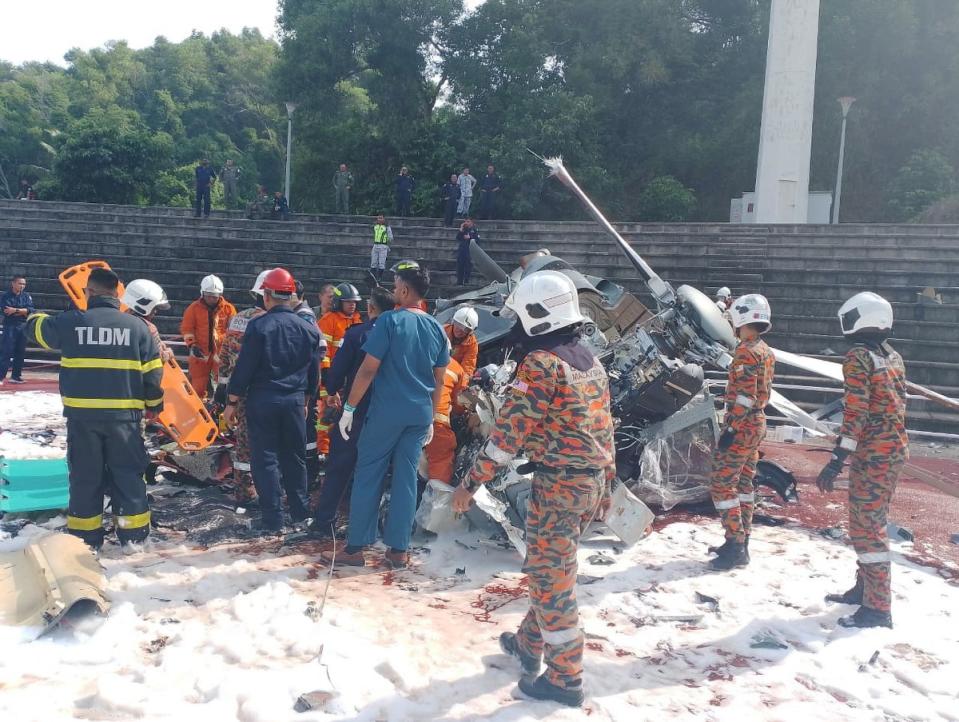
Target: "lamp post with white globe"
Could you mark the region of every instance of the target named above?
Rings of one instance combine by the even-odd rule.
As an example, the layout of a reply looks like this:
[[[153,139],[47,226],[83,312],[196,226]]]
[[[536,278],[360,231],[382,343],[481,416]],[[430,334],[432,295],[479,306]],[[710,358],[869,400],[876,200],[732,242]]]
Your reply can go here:
[[[844,152],[846,133],[847,116],[852,105],[855,102],[856,98],[849,96],[844,96],[837,99],[841,106],[842,114],[841,137],[839,152],[837,173],[832,212],[832,224],[838,224],[841,198],[843,169],[844,161]]]

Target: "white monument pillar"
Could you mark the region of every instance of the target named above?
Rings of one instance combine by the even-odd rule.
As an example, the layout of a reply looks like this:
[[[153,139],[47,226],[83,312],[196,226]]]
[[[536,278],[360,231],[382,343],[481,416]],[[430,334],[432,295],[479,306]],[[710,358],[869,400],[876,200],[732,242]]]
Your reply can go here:
[[[810,160],[813,118],[820,0],[772,0],[768,41],[762,119],[756,181],[755,223],[807,223]]]

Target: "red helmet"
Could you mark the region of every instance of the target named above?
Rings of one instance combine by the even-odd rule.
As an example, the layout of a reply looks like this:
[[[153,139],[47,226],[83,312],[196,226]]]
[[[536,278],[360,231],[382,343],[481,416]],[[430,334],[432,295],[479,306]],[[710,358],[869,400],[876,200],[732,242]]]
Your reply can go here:
[[[274,268],[266,274],[261,285],[261,289],[271,291],[277,294],[290,295],[295,292],[295,281],[290,272],[283,268]]]

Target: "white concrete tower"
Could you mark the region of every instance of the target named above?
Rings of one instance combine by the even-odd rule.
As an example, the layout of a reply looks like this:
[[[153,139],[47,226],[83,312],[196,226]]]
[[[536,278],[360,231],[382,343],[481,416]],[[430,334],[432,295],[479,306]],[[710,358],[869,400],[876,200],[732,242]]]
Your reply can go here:
[[[814,104],[820,0],[772,0],[768,41],[761,129],[756,180],[755,223],[807,223],[810,160]]]

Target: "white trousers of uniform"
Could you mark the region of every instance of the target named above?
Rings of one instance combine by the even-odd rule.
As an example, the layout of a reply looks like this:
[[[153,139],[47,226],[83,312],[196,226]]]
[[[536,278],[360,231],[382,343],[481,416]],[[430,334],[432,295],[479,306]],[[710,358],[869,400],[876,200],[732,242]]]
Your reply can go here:
[[[469,213],[470,206],[471,204],[472,194],[468,195],[461,195],[458,204],[457,213],[461,215],[465,215]]]
[[[389,250],[388,244],[373,243],[371,254],[371,269],[376,269],[385,270],[386,266],[386,262]]]

